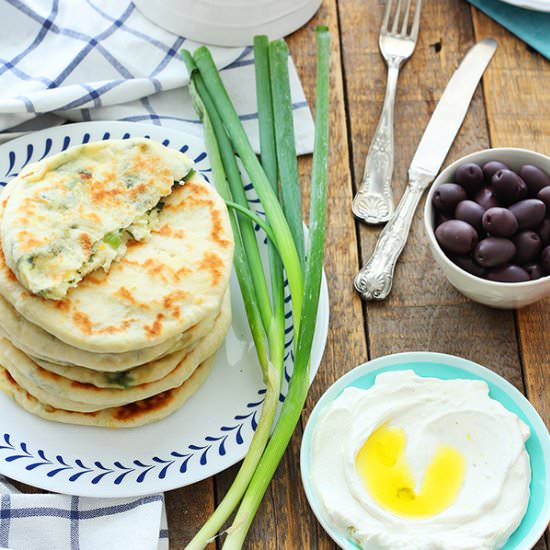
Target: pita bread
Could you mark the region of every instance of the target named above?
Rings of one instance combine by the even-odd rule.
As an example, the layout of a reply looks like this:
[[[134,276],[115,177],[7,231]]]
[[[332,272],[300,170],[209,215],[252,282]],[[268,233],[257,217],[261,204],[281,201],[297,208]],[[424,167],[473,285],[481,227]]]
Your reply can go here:
[[[0,366],[0,388],[14,399],[22,408],[35,415],[48,420],[65,423],[110,428],[126,428],[137,427],[163,419],[177,410],[199,389],[206,379],[213,366],[214,358],[210,358],[202,363],[195,371],[182,385],[144,400],[122,406],[89,413],[77,412],[60,409],[42,403],[28,392],[20,387],[7,370]]]
[[[196,173],[185,185],[176,188],[165,200],[165,204],[159,216],[160,228],[152,233],[149,241],[129,243],[127,253],[106,272],[97,270],[87,275],[76,288],[71,288],[63,301],[52,301],[33,295],[21,285],[6,263],[4,255],[0,253],[0,293],[25,318],[69,345],[89,351],[103,353],[118,353],[142,349],[160,344],[182,333],[206,317],[218,311],[227,286],[232,267],[233,237],[226,206],[218,193]],[[0,219],[9,198],[9,190],[5,190],[0,201]]]
[[[196,359],[198,351],[211,343],[215,338],[211,336],[220,331],[226,333],[231,323],[231,312],[230,305],[228,302],[222,309],[205,338],[195,342],[190,346],[147,363],[122,372],[102,372],[75,366],[66,366],[45,362],[31,357],[30,359],[43,369],[67,379],[86,385],[91,385],[97,388],[103,388],[120,390],[122,388],[131,388],[160,380],[173,371],[181,362],[186,360],[192,362]]]
[[[189,346],[206,335],[212,328],[219,312],[210,315],[183,333],[166,341],[159,345],[140,350],[118,353],[95,353],[80,349],[63,342],[36,325],[28,321],[18,313],[7,301],[0,297],[0,335],[11,341],[13,345],[35,360],[47,369],[48,365],[67,366],[78,366],[85,367],[85,371],[89,369],[106,372],[117,372],[126,370],[146,363]],[[226,292],[221,308],[230,308],[230,301],[229,292]],[[77,367],[72,372],[80,372]]]
[[[7,264],[22,285],[33,293],[51,299],[62,299],[70,287],[75,287],[86,274],[100,267],[107,271],[112,262],[124,254],[127,240],[145,240],[150,233],[151,225],[157,218],[157,206],[161,198],[169,194],[175,182],[180,182],[192,169],[193,163],[186,155],[144,137],[135,139],[98,141],[76,146],[27,166],[9,184],[9,199],[6,205],[1,226],[2,246]]]
[[[230,326],[231,316],[226,314],[218,323],[213,331],[187,351],[185,350],[176,353],[176,357],[168,357],[154,362],[147,367],[153,374],[153,381],[125,388],[100,388],[90,384],[74,381],[44,369],[35,363],[5,339],[0,339],[0,363],[10,374],[20,386],[44,403],[57,408],[83,412],[90,412],[123,405],[150,397],[179,386],[190,376],[200,363],[210,356],[222,343]],[[157,367],[163,368],[167,362],[176,365],[163,377],[158,379],[154,373]]]

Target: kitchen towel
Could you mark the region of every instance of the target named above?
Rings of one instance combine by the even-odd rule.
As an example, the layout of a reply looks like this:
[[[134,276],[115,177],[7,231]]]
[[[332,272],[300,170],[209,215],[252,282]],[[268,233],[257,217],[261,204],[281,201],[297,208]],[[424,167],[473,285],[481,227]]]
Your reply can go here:
[[[469,2],[484,12],[490,17],[506,28],[548,59],[550,59],[550,13],[536,11],[518,7],[508,4],[499,0],[469,0]]]
[[[119,550],[123,549],[142,550],[168,550],[168,534],[162,494],[130,499],[101,499],[51,494],[22,494],[0,476],[0,550]]]
[[[200,45],[164,30],[145,18],[131,1],[125,0],[6,0],[0,4],[0,131],[17,132],[17,126],[44,113],[53,113],[70,121],[113,120],[147,123],[179,129],[198,136],[202,135],[202,127],[193,108],[187,88],[188,74],[180,55],[182,47],[192,51]],[[259,149],[253,56],[253,48],[230,48],[210,47],[217,67],[223,68],[222,77],[255,149]],[[294,65],[289,57],[289,64],[298,154],[310,153],[313,148],[313,121]]]

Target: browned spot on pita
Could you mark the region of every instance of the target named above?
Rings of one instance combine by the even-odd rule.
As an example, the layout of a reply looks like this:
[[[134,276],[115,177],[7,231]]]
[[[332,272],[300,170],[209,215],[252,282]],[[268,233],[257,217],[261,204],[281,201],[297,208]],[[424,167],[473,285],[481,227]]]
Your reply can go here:
[[[143,327],[146,332],[148,337],[154,337],[160,335],[162,331],[162,320],[164,319],[164,315],[162,313],[158,313],[154,322],[152,325],[144,325]]]
[[[82,216],[83,218],[91,221],[98,224],[101,222],[101,218],[94,212],[88,212],[90,213],[82,214]]]
[[[6,380],[9,384],[13,386],[18,387],[18,385],[9,372],[5,369],[4,368],[3,372],[5,376]]]
[[[7,278],[12,281],[17,281],[17,279],[15,275],[7,265],[5,259],[5,257],[3,253],[2,247],[0,245],[0,268],[1,266],[4,270],[5,268]]]
[[[66,299],[56,301],[54,302],[54,306],[58,309],[62,311],[67,311],[70,309],[71,305],[71,300],[68,298],[64,298]]]
[[[88,335],[92,335],[92,323],[89,317],[85,313],[79,312],[75,312],[73,315],[73,319],[76,325],[80,328],[82,332]]]
[[[7,204],[8,200],[8,198],[4,198],[2,202],[2,207],[5,208]]]
[[[189,268],[184,266],[177,270],[174,275],[177,282],[178,281],[181,279],[181,276],[189,275],[193,271]]]
[[[92,203],[106,205],[115,205],[120,203],[125,191],[125,187],[123,182],[119,180],[114,172],[106,173],[104,180],[94,180],[90,185],[90,199]]]
[[[142,265],[148,274],[152,276],[161,275],[167,269],[167,265],[153,258],[148,258]]]
[[[158,233],[163,236],[171,236],[173,232],[172,231],[172,230],[168,224],[163,224],[157,232]]]
[[[214,201],[193,196],[194,195],[189,195],[184,197],[182,201],[178,203],[177,207],[178,209],[193,208],[206,208],[210,210],[214,208]]]
[[[149,184],[143,183],[143,182],[131,188],[128,192],[129,196],[134,199],[139,196],[145,193],[146,193],[148,185],[152,186],[153,184],[154,186],[154,182],[152,179],[147,183]]]
[[[185,300],[189,297],[189,293],[181,290],[177,290],[170,293],[164,298],[163,303],[164,307],[167,309],[171,308],[175,301],[181,300]]]
[[[212,287],[217,286],[220,281],[222,274],[223,263],[220,257],[215,254],[211,252],[205,252],[202,260],[200,264],[199,263],[199,268],[209,271],[212,279]]]
[[[123,286],[114,293],[115,296],[118,296],[139,307],[143,309],[150,309],[149,304],[143,302],[139,302],[129,289]]]
[[[106,284],[107,278],[103,272],[99,271],[93,271],[86,275],[79,284],[79,286],[92,286],[97,285],[97,286]]]
[[[161,410],[167,407],[174,398],[175,394],[174,390],[169,390],[154,396],[119,407],[113,409],[113,415],[118,420],[125,421],[129,421],[157,410]]]
[[[140,146],[141,153],[147,153],[143,154],[137,153],[132,160],[132,167],[135,172],[145,171],[148,173],[153,174],[160,170],[158,168],[160,160],[158,156],[153,154],[149,150],[148,152],[149,147]]]
[[[175,306],[171,311],[172,317],[176,319],[180,319],[181,315],[181,309],[177,306]]]
[[[231,244],[229,240],[222,238],[223,232],[224,234],[221,212],[215,209],[211,209],[211,223],[212,221],[211,236],[212,240],[221,246],[221,247],[225,248]]]
[[[86,255],[86,257],[89,257],[91,253],[93,244],[89,234],[87,233],[82,233],[79,235],[79,239],[81,246],[82,249]]]
[[[84,180],[88,180],[92,178],[92,174],[90,172],[82,171],[79,174],[80,178]]]
[[[20,241],[20,249],[25,252],[44,245],[48,242],[47,239],[39,239],[35,238],[31,232],[24,230],[18,231],[18,238]]]
[[[192,182],[187,182],[184,186],[184,190],[186,194],[190,195],[192,194],[198,196],[204,196],[210,194],[204,184],[199,184]]]
[[[37,369],[40,373],[43,378],[48,378],[55,381],[65,378],[60,375],[56,373],[47,370],[35,363],[35,365]]]
[[[89,416],[94,417],[98,415],[101,411],[87,412],[82,412],[56,408],[52,406],[47,404],[43,404],[44,408],[46,412],[51,414],[60,411],[67,414],[78,415]],[[33,400],[37,401],[34,397]]]
[[[120,323],[121,324],[117,326],[113,325],[110,325],[101,329],[97,330],[96,329],[96,333],[101,334],[113,334],[118,332],[122,332],[126,331],[135,320],[136,319],[130,318],[132,319],[126,319]]]

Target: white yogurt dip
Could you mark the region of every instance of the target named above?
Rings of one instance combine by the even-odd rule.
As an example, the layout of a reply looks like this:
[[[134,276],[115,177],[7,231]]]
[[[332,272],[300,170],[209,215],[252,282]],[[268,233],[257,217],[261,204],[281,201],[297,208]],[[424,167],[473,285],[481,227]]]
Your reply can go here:
[[[524,443],[529,436],[529,429],[517,416],[489,397],[487,383],[474,380],[444,380],[420,377],[410,370],[380,374],[371,389],[348,388],[323,411],[314,428],[310,469],[314,489],[332,526],[366,550],[494,550],[500,548],[518,526],[527,508],[531,475],[529,459]]]

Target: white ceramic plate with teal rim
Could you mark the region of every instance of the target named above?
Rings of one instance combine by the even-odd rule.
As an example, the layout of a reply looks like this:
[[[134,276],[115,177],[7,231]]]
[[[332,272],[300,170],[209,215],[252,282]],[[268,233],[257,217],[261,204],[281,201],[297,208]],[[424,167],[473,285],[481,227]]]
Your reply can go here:
[[[504,550],[530,550],[543,534],[550,520],[550,436],[541,418],[526,398],[514,387],[504,379],[492,371],[480,365],[465,359],[444,354],[425,352],[410,352],[386,356],[370,361],[352,370],[334,383],[322,396],[312,412],[304,432],[301,449],[301,471],[305,492],[312,510],[323,527],[334,541],[344,550],[356,550],[360,548],[350,539],[330,525],[312,486],[309,467],[313,433],[320,412],[350,386],[367,389],[373,386],[377,375],[388,371],[411,370],[420,376],[444,379],[472,379],[485,381],[490,389],[490,396],[501,403],[530,427],[531,435],[526,444],[531,463],[532,475],[529,505],[521,524],[502,548]]]
[[[229,334],[217,354],[213,370],[205,383],[180,410],[163,420],[140,428],[116,430],[60,424],[40,419],[22,410],[7,396],[0,392],[0,473],[28,484],[52,491],[76,495],[102,497],[123,497],[149,494],[184,486],[209,477],[241,460],[247,451],[261,412],[265,390],[237,283],[234,276],[231,281],[233,321]],[[4,185],[27,164],[72,146],[91,141],[145,136],[182,151],[194,159],[197,169],[208,179],[211,172],[204,144],[198,138],[157,126],[118,122],[89,122],[69,125],[33,133],[0,146],[0,184]],[[327,337],[329,308],[326,280],[323,280],[317,327],[314,340],[311,367],[312,378],[320,363]],[[287,292],[286,305],[285,380],[282,391],[284,396],[293,364],[292,344],[293,340],[291,301]],[[246,189],[251,208],[261,215],[261,205],[250,183]],[[258,239],[263,257],[267,262],[266,237],[258,227]]]

